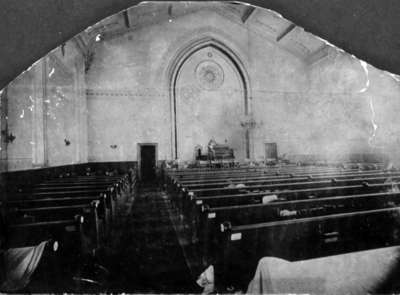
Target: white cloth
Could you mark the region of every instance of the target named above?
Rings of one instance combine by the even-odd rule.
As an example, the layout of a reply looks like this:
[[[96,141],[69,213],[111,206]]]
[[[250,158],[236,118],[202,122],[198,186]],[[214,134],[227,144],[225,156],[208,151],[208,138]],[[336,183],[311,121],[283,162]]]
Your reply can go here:
[[[209,294],[213,292],[214,292],[214,269],[213,265],[210,265],[199,277],[196,282],[199,286],[203,288],[203,293],[201,294]]]
[[[5,272],[5,278],[4,282],[1,282],[0,291],[5,292],[11,292],[20,290],[27,286],[30,281],[32,275],[36,269],[41,259],[47,241],[45,241],[34,247],[11,248],[3,252]]]
[[[281,210],[279,213],[280,216],[282,217],[295,216],[297,215],[297,211],[295,210],[289,210],[283,209],[285,210]]]
[[[247,294],[253,294],[280,293],[301,293],[324,294],[366,294],[373,291],[373,288],[390,272],[391,268],[396,262],[399,255],[400,247],[389,247],[372,250],[363,251],[314,259],[292,262],[273,257],[265,257],[260,260],[254,277],[248,287]]]
[[[263,196],[262,200],[262,204],[267,204],[273,201],[279,200],[278,199],[277,195],[265,195],[267,196]]]

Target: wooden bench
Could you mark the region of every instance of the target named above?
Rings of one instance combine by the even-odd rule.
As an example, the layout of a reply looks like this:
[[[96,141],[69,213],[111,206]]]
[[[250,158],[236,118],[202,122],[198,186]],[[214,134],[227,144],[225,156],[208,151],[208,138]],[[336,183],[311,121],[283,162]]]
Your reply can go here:
[[[12,182],[6,187],[8,200],[5,207],[7,215],[7,244],[13,246],[24,246],[31,245],[50,238],[59,240],[62,246],[61,250],[65,264],[60,268],[67,267],[75,268],[72,264],[78,265],[83,263],[82,256],[90,259],[109,237],[112,223],[116,220],[116,207],[121,194],[130,192],[136,186],[136,174],[134,170],[130,170],[126,175],[84,175],[80,176],[73,173],[68,173],[56,178],[29,185]]]
[[[293,173],[294,172],[268,174],[264,173],[263,175],[254,175],[256,176],[250,174],[242,176],[233,175],[230,177],[216,178],[204,179],[200,178],[195,180],[184,180],[174,179],[173,182],[178,183],[182,185],[202,185],[200,184],[226,183],[228,179],[230,183],[231,182],[236,183],[240,183],[243,181],[275,179],[281,179],[288,178],[286,179],[301,178],[317,178],[319,177],[355,175],[363,175],[388,173],[395,173],[395,171],[378,170],[362,171],[355,171],[351,170],[352,171],[315,172],[311,172]]]
[[[400,172],[386,172],[380,171],[374,172],[368,171],[370,172],[361,172],[348,174],[342,173],[338,173],[322,175],[300,175],[302,176],[293,175],[289,177],[285,176],[281,177],[269,177],[253,179],[233,179],[235,180],[228,179],[218,182],[207,182],[192,184],[187,184],[183,182],[179,183],[181,187],[187,190],[201,189],[210,188],[220,188],[226,187],[229,185],[235,185],[239,184],[252,185],[271,184],[278,183],[306,182],[312,180],[318,181],[321,180],[329,180],[334,179],[339,180],[359,178],[376,177],[384,176],[388,177],[395,176],[399,176]]]
[[[294,219],[332,214],[345,213],[400,206],[400,192],[394,192],[390,193],[382,193],[336,196],[322,198],[272,202],[267,204],[258,204],[235,206],[216,207],[214,208],[204,205],[196,227],[198,236],[202,246],[202,251],[205,261],[211,261],[209,257],[214,252],[215,248],[221,241],[217,240],[224,223],[228,222],[233,226],[243,225],[255,223]]]
[[[188,218],[196,217],[203,204],[207,204],[211,207],[216,207],[234,205],[240,205],[257,204],[262,203],[264,198],[270,198],[276,196],[276,200],[291,200],[327,197],[337,195],[345,195],[365,193],[371,193],[392,191],[395,186],[400,185],[400,182],[371,184],[363,181],[361,184],[338,186],[329,186],[325,187],[309,188],[290,190],[278,190],[274,192],[268,192],[264,191],[256,192],[248,192],[233,194],[208,196],[198,197],[190,193],[181,195],[178,201],[175,200],[179,212],[184,216],[188,216]]]
[[[212,179],[219,179],[233,177],[264,176],[273,175],[277,176],[286,174],[315,173],[319,173],[338,172],[343,171],[343,169],[307,169],[285,170],[276,170],[272,171],[263,169],[264,170],[244,171],[239,172],[213,173],[207,173],[201,174],[197,173],[184,175],[179,175],[167,174],[172,178],[178,181],[192,181]],[[353,169],[351,170],[344,170],[346,171],[360,171],[357,169]]]
[[[292,260],[305,259],[392,245],[400,242],[396,221],[400,210],[400,193],[396,187],[400,182],[400,172],[382,170],[382,165],[373,165],[363,170],[357,164],[346,169],[335,167],[282,167],[275,169],[260,167],[249,169],[221,169],[206,171],[202,170],[166,171],[170,192],[173,202],[191,231],[191,236],[197,236],[204,267],[211,263],[216,266],[217,284],[221,283],[225,286],[234,285],[236,281],[245,288],[259,259],[264,256],[274,256]],[[243,184],[243,187],[225,187],[230,184]]]
[[[25,201],[37,199],[47,199],[51,198],[53,199],[69,197],[94,197],[102,201],[105,199],[105,207],[110,210],[108,212],[111,222],[115,217],[115,209],[117,196],[115,192],[111,190],[106,191],[103,189],[99,189],[94,189],[76,190],[64,191],[50,191],[42,192],[24,193],[16,194],[11,202],[11,204],[17,201]]]
[[[72,218],[60,220],[55,220],[39,222],[32,222],[17,224],[12,224],[7,227],[8,235],[7,247],[20,247],[37,244],[44,240],[53,239],[61,242],[64,248],[66,245],[70,245],[80,253],[83,248],[83,225],[85,221],[84,217],[80,215],[77,215]]]
[[[130,179],[128,175],[121,176],[84,176],[66,177],[53,179],[45,181],[40,185],[59,185],[65,183],[77,183],[75,184],[82,183],[108,183],[112,184],[117,187],[120,192],[123,189],[128,189],[131,184]]]
[[[172,199],[180,210],[183,215],[193,216],[193,208],[194,204],[201,205],[206,198],[210,195],[209,201],[218,200],[226,204],[232,200],[233,204],[247,204],[250,202],[260,202],[263,196],[274,194],[281,196],[282,191],[294,191],[301,194],[301,190],[308,190],[303,192],[312,195],[314,186],[317,189],[315,193],[319,193],[318,187],[333,193],[330,187],[339,187],[336,193],[344,194],[340,191],[343,187],[345,191],[350,188],[354,184],[359,186],[352,188],[358,190],[359,188],[366,192],[365,187],[369,187],[374,183],[381,183],[390,179],[393,181],[398,179],[399,173],[386,172],[386,173],[381,172],[376,175],[372,174],[359,174],[342,175],[331,179],[315,181],[309,181],[290,183],[285,179],[283,183],[277,183],[266,185],[259,185],[237,188],[233,188],[188,190],[182,188],[183,193],[172,194]],[[227,199],[222,197],[226,194],[230,196]],[[386,187],[390,188],[391,184]]]
[[[53,206],[49,206],[21,208],[22,207],[10,208],[8,211],[8,220],[12,225],[25,224],[30,221],[30,223],[49,222],[56,220],[65,220],[73,216],[79,215],[84,217],[86,221],[83,228],[88,237],[92,238],[94,244],[94,248],[97,249],[102,245],[102,241],[105,237],[104,223],[101,224],[99,209],[100,200],[94,200],[89,203],[74,205]]]
[[[46,220],[69,216],[79,213],[86,213],[91,221],[91,227],[94,228],[95,244],[99,247],[100,239],[100,230],[99,219],[103,219],[103,225],[108,230],[103,230],[103,233],[110,230],[111,226],[111,221],[115,219],[115,214],[116,200],[118,195],[114,188],[115,183],[119,181],[122,177],[92,177],[82,176],[86,179],[90,178],[93,183],[88,185],[82,181],[81,177],[68,178],[68,181],[43,183],[30,188],[30,192],[23,192],[13,193],[13,200],[9,201],[7,205],[11,208],[10,212],[14,217],[27,215],[37,220]],[[55,183],[59,183],[63,186],[51,186]]]
[[[373,167],[368,166],[367,169],[365,165],[359,163],[355,165],[349,165],[348,164],[346,168],[343,164],[334,166],[326,166],[308,165],[302,166],[298,165],[282,164],[273,166],[257,165],[242,167],[236,167],[213,169],[198,169],[194,168],[176,169],[166,169],[169,175],[174,175],[178,176],[209,175],[214,175],[232,173],[244,173],[248,172],[269,171],[289,171],[322,170],[326,171],[333,170],[344,170],[342,169],[351,170],[362,169],[367,170],[374,169],[379,169],[383,166],[378,165],[374,165]]]
[[[224,224],[222,242],[218,247],[215,264],[216,268],[216,282],[226,286],[235,285],[242,289],[249,282],[258,262],[262,257],[269,256],[277,257],[292,261],[314,258],[395,245],[400,244],[399,226],[398,222],[400,207],[335,214],[324,216],[260,223],[247,225],[233,226],[228,223]]]
[[[362,184],[360,183],[366,182],[370,184],[378,183],[382,183],[388,180],[388,176],[379,176],[375,177],[363,177],[352,179],[333,179],[314,181],[298,182],[284,183],[280,183],[261,185],[248,185],[244,187],[234,187],[202,189],[189,190],[196,196],[211,196],[217,194],[228,194],[237,193],[244,190],[250,191],[259,190],[267,190],[271,192],[278,190],[290,190],[312,188],[324,187],[333,186],[340,186]],[[400,175],[391,177],[393,181],[400,180]]]
[[[192,194],[197,193],[198,196],[203,195],[209,194],[213,195],[223,193],[231,193],[235,191],[268,189],[272,190],[280,188],[275,186],[281,184],[281,189],[283,184],[288,183],[293,187],[295,185],[302,185],[302,184],[311,186],[318,180],[326,181],[326,183],[319,184],[324,186],[331,181],[336,184],[339,181],[345,181],[346,179],[369,178],[366,176],[371,176],[371,182],[374,176],[382,180],[386,179],[383,177],[399,176],[399,173],[385,172],[378,172],[373,174],[367,173],[368,174],[361,173],[345,175],[344,173],[338,174],[329,174],[330,177],[326,177],[314,175],[306,175],[307,178],[300,179],[292,177],[288,178],[284,176],[273,177],[275,178],[273,180],[269,178],[264,183],[264,185],[248,185],[248,182],[244,181],[240,182],[247,187],[242,187],[238,188],[232,187],[233,188],[222,187],[203,189],[192,189],[190,185],[185,185],[179,182],[175,182],[177,188],[179,188],[178,192],[169,190],[173,195],[180,192],[179,190],[186,192],[190,190]],[[269,187],[264,187],[267,185],[272,185]],[[310,180],[314,180],[312,184]]]

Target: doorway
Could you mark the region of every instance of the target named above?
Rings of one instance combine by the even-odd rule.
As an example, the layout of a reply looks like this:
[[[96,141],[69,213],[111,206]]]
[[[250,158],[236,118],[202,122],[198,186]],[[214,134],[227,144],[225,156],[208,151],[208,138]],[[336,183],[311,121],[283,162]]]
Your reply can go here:
[[[142,182],[151,182],[156,179],[157,153],[157,143],[138,143],[138,163],[139,175]]]
[[[277,143],[265,143],[265,157],[266,161],[277,160],[278,160],[278,154],[277,147]]]

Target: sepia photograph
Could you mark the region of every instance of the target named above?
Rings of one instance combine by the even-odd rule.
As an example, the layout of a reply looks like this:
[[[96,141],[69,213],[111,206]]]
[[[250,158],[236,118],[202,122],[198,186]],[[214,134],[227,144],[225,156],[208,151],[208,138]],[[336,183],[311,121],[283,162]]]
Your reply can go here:
[[[0,293],[144,294],[383,294],[400,293],[400,3],[394,0],[338,0],[198,1],[62,0],[8,1],[1,4],[0,28]]]

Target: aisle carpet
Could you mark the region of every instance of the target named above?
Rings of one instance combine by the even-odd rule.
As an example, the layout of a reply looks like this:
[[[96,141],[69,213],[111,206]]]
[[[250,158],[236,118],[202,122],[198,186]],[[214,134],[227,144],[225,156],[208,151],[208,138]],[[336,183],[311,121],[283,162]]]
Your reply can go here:
[[[108,291],[115,292],[138,293],[195,293],[202,292],[191,275],[178,240],[168,212],[171,212],[170,202],[156,185],[149,185],[139,189],[125,220],[118,230],[120,236],[115,243],[115,254],[110,256],[108,264],[111,275]]]

